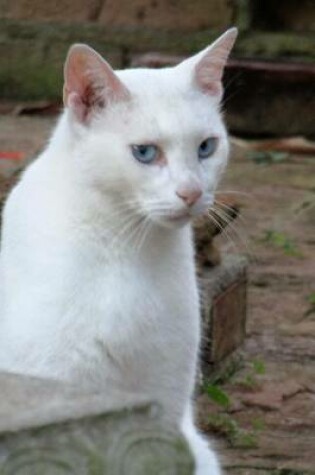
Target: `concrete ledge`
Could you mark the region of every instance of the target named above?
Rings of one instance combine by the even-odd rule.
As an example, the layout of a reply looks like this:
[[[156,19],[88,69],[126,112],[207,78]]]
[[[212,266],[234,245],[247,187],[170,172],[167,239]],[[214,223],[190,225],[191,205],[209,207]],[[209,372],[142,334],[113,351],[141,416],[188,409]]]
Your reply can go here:
[[[36,427],[54,422],[77,419],[83,417],[87,414],[91,416],[96,416],[109,411],[118,411],[130,407],[147,406],[149,402],[139,395],[126,394],[108,388],[106,400],[103,394],[92,394],[87,390],[69,385],[64,385],[57,381],[0,372],[0,432],[21,430],[25,428]],[[108,400],[116,402],[109,404]]]
[[[191,33],[140,27],[128,28],[107,28],[93,24],[79,24],[37,23],[0,19],[0,98],[5,99],[19,100],[50,99],[57,100],[61,98],[62,66],[68,47],[75,42],[86,42],[101,52],[117,68],[129,65],[133,54],[157,51],[164,53],[189,55],[203,48],[218,36],[221,32],[214,30],[204,30]],[[262,33],[246,31],[242,31],[233,53],[234,57],[247,58],[266,58],[271,59],[284,58],[312,62],[315,57],[315,34],[279,33]]]
[[[1,373],[0,378],[0,475],[56,475],[61,474],[86,475],[136,475],[168,473],[192,475],[194,464],[186,443],[175,428],[163,421],[158,408],[141,403],[141,398],[135,398],[117,394],[116,403],[109,405],[101,395],[82,394],[74,388],[63,386],[55,382]]]

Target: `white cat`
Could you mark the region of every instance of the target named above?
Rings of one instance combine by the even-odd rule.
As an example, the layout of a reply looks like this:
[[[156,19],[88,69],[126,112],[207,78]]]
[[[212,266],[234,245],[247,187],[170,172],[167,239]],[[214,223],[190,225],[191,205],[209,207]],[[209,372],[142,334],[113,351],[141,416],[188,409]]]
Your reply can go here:
[[[71,47],[65,66],[64,112],[46,149],[28,168],[8,199],[4,210],[0,264],[1,280],[0,367],[9,371],[79,383],[93,389],[105,391],[108,386],[144,395],[161,404],[166,418],[178,424],[188,439],[195,456],[198,475],[218,475],[220,471],[216,456],[194,426],[191,403],[195,379],[200,334],[199,305],[190,222],[192,217],[205,211],[212,203],[217,184],[227,162],[228,152],[227,134],[220,115],[221,83],[223,69],[237,34],[236,29],[230,29],[207,49],[175,67],[158,70],[134,69],[114,72],[105,60],[85,44]]]

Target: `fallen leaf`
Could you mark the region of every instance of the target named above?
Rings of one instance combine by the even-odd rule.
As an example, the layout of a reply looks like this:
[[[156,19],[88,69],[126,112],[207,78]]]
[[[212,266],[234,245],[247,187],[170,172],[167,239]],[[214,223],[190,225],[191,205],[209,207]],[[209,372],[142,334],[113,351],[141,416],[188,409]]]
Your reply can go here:
[[[298,154],[315,154],[315,143],[300,136],[296,136],[298,137],[281,138],[269,140],[246,140],[234,137],[231,138],[231,143],[244,149],[249,150],[260,152],[270,151],[278,152],[282,152]]]
[[[25,155],[23,152],[19,151],[0,151],[0,159],[8,160],[12,160],[17,161],[24,159]]]

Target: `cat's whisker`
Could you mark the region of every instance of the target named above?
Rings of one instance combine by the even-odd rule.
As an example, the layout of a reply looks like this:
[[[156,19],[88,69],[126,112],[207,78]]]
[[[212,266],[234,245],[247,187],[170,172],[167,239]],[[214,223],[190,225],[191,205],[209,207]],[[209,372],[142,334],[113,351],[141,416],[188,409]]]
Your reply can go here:
[[[239,93],[242,89],[241,84],[240,86],[239,80],[241,77],[241,73],[239,72],[229,79],[229,81],[224,84],[224,88],[225,92],[223,99],[221,100],[220,107],[221,112],[223,112],[228,101],[233,97]],[[234,86],[233,91],[231,94],[230,91],[232,85]],[[235,82],[236,84],[237,87],[235,87]]]
[[[122,213],[115,213],[117,214],[110,215],[108,219],[109,220],[113,219],[117,222],[112,223],[112,225],[108,226],[106,226],[105,230],[107,234],[112,235],[118,231],[120,231],[125,224],[125,223],[129,221],[129,217],[130,218],[135,215],[129,215]]]
[[[233,213],[231,214],[236,213],[237,215],[237,219],[241,221],[244,227],[247,226],[246,220],[244,218],[241,212],[241,210],[236,210],[232,207],[218,200],[216,202],[216,206],[219,206],[221,209],[221,207],[228,212]]]
[[[135,255],[139,255],[141,249],[148,233],[146,229],[151,228],[152,225],[151,220],[149,216],[144,216],[146,217],[140,217],[138,221],[135,223],[135,227],[131,230],[131,232],[124,243],[125,246],[134,244],[133,245],[135,251]]]
[[[115,235],[110,244],[110,245],[114,250],[119,243],[120,245],[124,243],[124,239],[127,234],[133,229],[134,225],[138,222],[140,218],[136,215],[131,215],[127,221],[126,221],[124,226],[119,230],[118,234]],[[129,233],[129,237],[130,239],[130,235]]]
[[[149,217],[146,217],[143,222],[140,231],[140,238],[138,241],[136,248],[136,254],[139,255],[142,248],[152,226],[152,223]]]
[[[242,246],[244,246],[246,250],[246,253],[250,255],[251,251],[248,243],[248,239],[241,233],[231,221],[228,214],[226,214],[223,210],[216,207],[214,211],[220,219],[226,223],[227,227],[225,228],[227,232],[232,231]]]
[[[170,204],[161,202],[151,203],[149,209],[153,212],[161,209],[162,210],[169,210],[170,208]]]
[[[237,247],[232,237],[225,227],[223,227],[217,219],[213,216],[212,210],[211,208],[208,212],[208,216],[219,229],[224,237],[228,240],[227,241],[231,243],[236,250],[237,248]]]
[[[237,190],[218,190],[215,192],[215,196],[219,194],[229,194],[242,195],[248,197],[252,196],[250,194],[250,193]]]
[[[115,206],[112,212],[106,215],[107,222],[108,221],[109,221],[120,216],[123,218],[124,217],[127,215],[130,215],[130,213],[134,213],[133,209],[125,202],[123,202],[121,203],[115,204]]]
[[[139,231],[143,224],[143,220],[146,218],[143,218],[138,220],[132,225],[130,230],[130,227],[127,234],[126,232],[126,239],[121,239],[121,246],[124,246],[125,249],[132,246],[135,247],[133,242],[137,242],[138,237],[139,235]]]
[[[125,246],[129,245],[133,245],[133,246],[136,250],[136,245],[141,236],[141,231],[143,227],[145,220],[146,222],[147,217],[140,217],[135,224],[134,228],[131,231],[125,242],[124,241]]]
[[[239,225],[241,220],[242,228],[244,228],[244,234],[246,234],[245,227],[247,224],[245,220],[239,211],[229,206],[224,203],[217,201],[214,207],[215,211],[221,213],[221,218],[225,219],[226,223],[231,225],[232,227],[233,223],[231,221],[230,214],[234,214],[237,218],[238,220],[237,222]],[[246,238],[247,240],[247,236],[245,236]]]

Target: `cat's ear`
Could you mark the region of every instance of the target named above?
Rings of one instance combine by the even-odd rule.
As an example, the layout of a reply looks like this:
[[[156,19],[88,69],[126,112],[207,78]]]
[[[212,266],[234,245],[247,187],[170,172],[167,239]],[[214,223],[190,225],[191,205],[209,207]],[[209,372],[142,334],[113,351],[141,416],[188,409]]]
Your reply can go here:
[[[196,55],[183,62],[181,65],[192,68],[193,82],[199,89],[210,95],[216,96],[220,99],[223,91],[222,86],[222,82],[223,72],[229,55],[235,42],[238,32],[237,28],[231,28],[222,35],[211,45]]]
[[[120,80],[109,65],[98,53],[88,46],[83,44],[75,44],[70,49],[64,67],[64,82],[63,97],[64,105],[72,110],[79,122],[86,123],[94,110],[106,106],[107,103],[118,100],[125,100],[129,98],[129,91]]]

